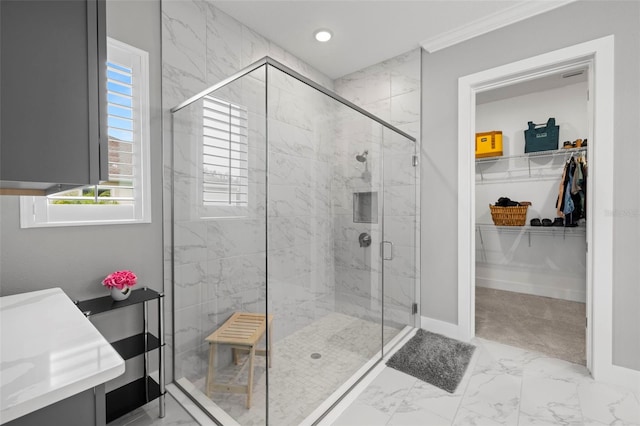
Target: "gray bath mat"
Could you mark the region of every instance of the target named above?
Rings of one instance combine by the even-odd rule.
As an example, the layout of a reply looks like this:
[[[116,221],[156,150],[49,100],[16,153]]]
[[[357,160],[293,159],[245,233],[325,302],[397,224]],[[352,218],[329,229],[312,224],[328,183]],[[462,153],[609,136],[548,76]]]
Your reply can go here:
[[[387,361],[388,366],[415,377],[451,393],[455,391],[465,372],[475,348],[475,346],[421,329],[410,340]]]

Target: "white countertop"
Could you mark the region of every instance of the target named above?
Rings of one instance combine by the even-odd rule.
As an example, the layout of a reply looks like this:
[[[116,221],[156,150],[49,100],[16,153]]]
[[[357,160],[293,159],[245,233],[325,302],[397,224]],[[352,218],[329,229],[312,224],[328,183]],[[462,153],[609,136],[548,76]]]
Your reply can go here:
[[[125,371],[125,362],[91,323],[59,287],[45,290],[0,297],[0,425],[113,379]]]

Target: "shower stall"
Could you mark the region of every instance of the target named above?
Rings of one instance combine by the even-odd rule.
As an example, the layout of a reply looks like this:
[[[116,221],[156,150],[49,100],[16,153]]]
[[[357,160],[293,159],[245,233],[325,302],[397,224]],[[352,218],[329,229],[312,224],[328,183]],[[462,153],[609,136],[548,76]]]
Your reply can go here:
[[[174,330],[173,354],[175,383],[221,424],[284,425],[313,424],[403,336],[416,325],[417,259],[416,144],[413,138],[276,61],[267,57],[172,109],[173,142],[172,187]],[[236,312],[272,317],[271,326],[259,330],[258,348],[270,352],[272,359],[222,343],[212,345],[210,336],[228,322]],[[247,390],[250,375],[254,384]]]

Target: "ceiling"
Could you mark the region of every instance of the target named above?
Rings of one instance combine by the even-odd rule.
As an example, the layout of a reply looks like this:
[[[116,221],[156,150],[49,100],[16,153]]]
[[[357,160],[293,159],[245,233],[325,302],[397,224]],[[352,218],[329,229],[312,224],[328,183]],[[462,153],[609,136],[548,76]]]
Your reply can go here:
[[[267,0],[255,1],[214,1],[215,5],[228,14],[333,79],[343,76],[422,46],[431,51],[472,37],[567,3],[560,0],[553,2],[541,0],[380,0],[326,0],[322,1],[300,0],[276,1]],[[333,34],[332,40],[327,43],[319,43],[313,38],[314,31],[321,28],[329,28]]]

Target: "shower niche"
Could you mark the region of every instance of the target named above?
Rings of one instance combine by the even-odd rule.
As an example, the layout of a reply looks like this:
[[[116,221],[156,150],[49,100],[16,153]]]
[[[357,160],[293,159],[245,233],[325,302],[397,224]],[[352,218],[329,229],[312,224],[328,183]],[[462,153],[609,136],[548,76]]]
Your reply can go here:
[[[272,59],[266,57],[172,109],[173,264],[174,382],[215,419],[222,411],[240,424],[268,425],[312,424],[326,413],[320,406],[330,407],[368,370],[362,366],[380,362],[386,348],[406,334],[415,321],[411,308],[415,298],[417,214],[415,168],[401,169],[389,165],[409,164],[416,151],[415,139]],[[274,319],[255,350],[270,349],[273,361],[268,367],[265,357],[250,357],[220,343],[212,359],[206,339],[236,313],[267,315]],[[383,259],[378,250],[362,250],[368,239],[358,235],[369,232],[369,240],[391,242],[397,247],[393,259]],[[253,379],[251,408],[246,407],[246,395],[227,391],[245,388],[250,373]],[[215,373],[215,382],[232,384],[206,393],[207,372]],[[308,371],[322,371],[322,375],[310,375]]]
[[[353,195],[353,223],[365,223],[378,224],[378,192],[373,192],[355,192]]]

